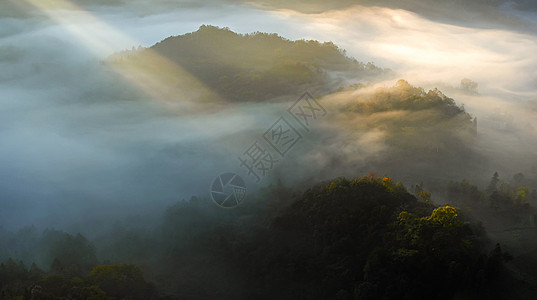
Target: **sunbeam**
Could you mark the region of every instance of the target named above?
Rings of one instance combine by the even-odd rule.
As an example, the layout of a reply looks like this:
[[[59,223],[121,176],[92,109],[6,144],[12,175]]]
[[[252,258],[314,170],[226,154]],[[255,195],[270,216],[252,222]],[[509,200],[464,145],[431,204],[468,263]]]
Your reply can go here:
[[[142,49],[143,54],[135,62],[131,61],[125,63],[119,58],[106,60],[106,65],[137,88],[153,99],[175,107],[180,106],[182,113],[188,113],[196,103],[219,100],[218,95],[183,68],[154,51],[150,49]],[[55,22],[61,25],[63,29],[86,46],[95,56],[101,58],[112,55],[116,49],[125,48],[125,45],[139,45],[136,41],[96,17],[90,12],[66,0],[23,0],[27,4],[36,9]]]

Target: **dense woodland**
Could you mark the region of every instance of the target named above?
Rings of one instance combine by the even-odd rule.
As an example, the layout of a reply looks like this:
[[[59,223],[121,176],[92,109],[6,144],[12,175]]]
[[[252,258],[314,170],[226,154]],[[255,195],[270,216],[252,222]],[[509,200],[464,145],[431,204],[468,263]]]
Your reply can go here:
[[[333,114],[326,116],[330,124],[320,129],[322,133],[316,141],[320,148],[319,152],[325,151],[331,159],[322,172],[329,170],[337,170],[341,173],[330,173],[333,178],[341,175],[352,176],[356,170],[366,173],[373,170],[400,178],[406,182],[413,182],[438,178],[442,181],[457,180],[464,178],[483,178],[483,170],[492,164],[475,147],[479,137],[478,132],[479,125],[477,118],[466,111],[464,107],[437,89],[426,90],[412,85],[404,80],[398,80],[394,86],[374,87],[367,84],[360,83],[341,88],[338,92],[320,99],[321,103]],[[345,151],[331,150],[337,148]]]
[[[330,42],[321,43],[313,40],[303,40],[291,41],[274,34],[258,32],[251,34],[237,34],[226,28],[203,25],[195,32],[168,38],[147,49],[141,48],[115,54],[109,60],[114,66],[125,67],[137,67],[137,69],[157,73],[162,72],[153,68],[155,54],[181,67],[203,84],[208,86],[222,98],[232,102],[251,102],[269,100],[277,97],[302,92],[304,88],[329,90],[338,88],[343,82],[334,79],[339,73],[362,78],[362,80],[371,80],[379,77],[389,71],[380,68],[371,63],[362,63],[345,55],[345,51]]]
[[[458,168],[462,165],[468,168],[480,160],[472,146],[478,135],[476,118],[438,89],[427,91],[400,79],[395,86],[373,89],[366,82],[390,72],[370,63],[364,64],[349,57],[334,44],[311,41],[290,41],[273,34],[258,33],[243,35],[212,26],[203,26],[196,32],[167,39],[148,49],[136,49],[119,53],[109,59],[108,63],[117,67],[134,65],[144,70],[151,65],[154,53],[175,63],[220,95],[228,103],[268,100],[290,94],[295,95],[305,87],[323,87],[335,93],[322,99],[322,104],[338,113],[328,119],[338,130],[351,132],[343,143],[352,143],[357,136],[369,132],[378,132],[383,151],[362,158],[370,162],[371,170],[391,170],[398,176],[379,176],[358,170],[351,176],[311,184],[306,188],[275,183],[253,194],[238,209],[222,210],[205,197],[193,197],[166,208],[156,223],[145,222],[144,216],[119,221],[106,232],[89,238],[80,233],[30,226],[15,232],[0,230],[0,298],[6,299],[531,299],[537,291],[535,265],[515,246],[520,240],[501,240],[486,233],[485,225],[502,223],[502,228],[513,227],[520,232],[535,229],[537,197],[535,182],[520,173],[510,178],[494,172],[485,187],[464,179]],[[441,180],[434,184],[408,181],[404,174],[421,173],[425,177],[450,173],[459,175],[458,180]],[[329,169],[352,168],[352,162],[335,159]],[[362,82],[349,86],[340,74]],[[408,188],[394,178],[406,180]],[[533,242],[526,240],[527,245],[536,249]],[[505,247],[516,250],[511,255]]]
[[[419,155],[425,160],[432,153],[442,151],[444,159],[447,152],[458,155],[464,151],[468,151],[477,135],[477,119],[466,112],[463,106],[457,105],[454,99],[448,97],[437,89],[426,91],[422,88],[413,86],[404,80],[399,80],[395,86],[387,88],[377,88],[373,92],[353,94],[348,95],[349,101],[340,107],[338,118],[343,118],[343,122],[347,121],[360,120],[352,126],[352,130],[370,129],[374,128],[382,130],[386,145],[399,155],[411,155],[415,157]]]
[[[515,278],[504,265],[514,258],[488,238],[482,224],[465,214],[466,209],[475,208],[512,214],[512,209],[537,201],[534,195],[509,195],[509,202],[497,207],[495,195],[508,187],[499,188],[497,174],[492,178],[489,189],[482,191],[468,182],[450,183],[446,188],[449,205],[434,206],[430,194],[417,184],[410,193],[401,183],[372,174],[364,177],[350,179],[340,178],[315,185],[296,197],[293,189],[279,185],[262,190],[249,202],[235,210],[220,210],[209,199],[195,198],[180,202],[166,209],[159,224],[150,228],[135,229],[136,224],[123,224],[107,235],[88,241],[85,237],[50,229],[39,232],[35,227],[22,228],[18,233],[1,232],[3,262],[0,266],[2,299],[134,299],[253,299],[421,299],[425,298],[444,299],[517,299],[532,291],[532,286]],[[519,191],[528,189],[520,186]]]

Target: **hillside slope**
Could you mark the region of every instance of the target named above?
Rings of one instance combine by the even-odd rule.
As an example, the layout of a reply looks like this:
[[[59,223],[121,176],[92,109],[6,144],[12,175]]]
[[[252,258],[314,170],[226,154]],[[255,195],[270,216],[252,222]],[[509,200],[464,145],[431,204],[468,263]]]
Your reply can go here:
[[[194,77],[225,100],[234,102],[255,101],[262,101],[289,94],[295,95],[306,89],[315,89],[322,88],[326,90],[334,89],[342,85],[341,78],[347,77],[360,78],[367,81],[389,72],[370,63],[363,63],[347,56],[345,51],[330,42],[321,43],[317,41],[305,40],[291,41],[275,34],[257,32],[252,34],[237,34],[228,29],[203,25],[195,32],[167,38],[147,49],[141,48],[115,54],[108,60],[117,66],[136,65],[138,70],[146,72],[156,72],[153,67],[154,57],[158,56]],[[176,73],[168,76],[182,76]]]

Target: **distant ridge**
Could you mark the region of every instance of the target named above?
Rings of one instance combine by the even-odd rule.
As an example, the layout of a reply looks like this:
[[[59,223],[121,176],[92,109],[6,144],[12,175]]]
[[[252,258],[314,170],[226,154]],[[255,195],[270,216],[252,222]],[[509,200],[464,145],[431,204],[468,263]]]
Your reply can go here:
[[[331,42],[308,41],[304,40],[291,41],[273,33],[256,32],[251,34],[238,34],[226,28],[203,25],[195,32],[167,38],[149,48],[149,49],[184,69],[218,94],[222,98],[229,101],[262,101],[289,94],[296,94],[305,89],[320,88],[335,90],[343,84],[338,78],[347,76],[368,81],[387,73],[389,71],[378,67],[371,63],[363,63],[347,56],[346,52]],[[110,58],[114,63],[147,63],[144,59],[144,48],[118,52]],[[338,76],[328,76],[335,73]]]

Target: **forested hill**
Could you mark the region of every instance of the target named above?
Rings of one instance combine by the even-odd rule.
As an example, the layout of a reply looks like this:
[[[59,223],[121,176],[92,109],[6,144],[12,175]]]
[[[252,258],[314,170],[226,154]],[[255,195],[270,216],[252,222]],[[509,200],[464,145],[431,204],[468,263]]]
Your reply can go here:
[[[291,196],[292,190],[283,186],[274,187],[256,194],[240,210],[224,211],[214,206],[210,200],[195,198],[188,202],[182,201],[168,208],[156,228],[122,227],[91,242],[81,235],[75,236],[53,230],[45,230],[41,236],[33,226],[11,234],[0,229],[0,241],[12,241],[0,247],[0,299],[57,299],[217,299],[510,299],[522,299],[513,293],[513,284],[525,289],[527,285],[512,278],[503,263],[511,257],[496,246],[488,244],[482,227],[465,217],[462,211],[450,206],[435,207],[421,192],[418,200],[400,183],[395,183],[389,178],[372,175],[350,179],[340,178],[314,186],[296,198]],[[44,258],[39,266],[31,263],[40,257]]]
[[[141,48],[136,50],[119,52],[109,59],[116,64],[138,64],[142,70],[151,70],[151,54],[157,54],[180,67],[217,93],[220,97],[230,101],[261,101],[288,94],[297,94],[306,88],[310,89],[321,88],[326,89],[337,88],[342,83],[336,79],[343,75],[368,81],[387,72],[371,63],[363,63],[347,56],[345,51],[330,42],[321,43],[313,40],[308,41],[304,40],[291,41],[275,34],[257,32],[250,34],[237,34],[228,29],[203,25],[195,32],[168,38],[147,49]]]
[[[341,95],[347,99],[344,105],[339,106],[339,112],[346,117],[340,118],[346,121],[359,118],[360,122],[354,122],[353,130],[370,130],[374,128],[383,132],[386,145],[392,150],[397,152],[397,156],[412,157],[419,155],[422,159],[440,151],[459,154],[463,151],[469,151],[468,147],[472,144],[477,134],[477,119],[465,111],[464,106],[457,105],[454,99],[448,97],[437,89],[426,91],[422,88],[413,86],[404,80],[399,80],[393,87],[383,88],[378,88],[372,92],[358,93],[345,93]],[[404,153],[413,155],[403,155]]]
[[[463,105],[458,105],[455,100],[447,96],[437,89],[427,90],[414,86],[404,80],[400,80],[393,86],[366,86],[359,84],[352,85],[340,92],[323,97],[322,102],[328,111],[334,112],[327,117],[331,124],[338,124],[323,136],[336,136],[340,139],[332,139],[327,142],[319,138],[318,145],[332,157],[322,172],[325,174],[331,170],[338,170],[331,174],[333,177],[350,174],[356,170],[364,171],[377,170],[411,181],[421,181],[424,177],[437,176],[450,180],[457,180],[460,176],[477,177],[486,163],[482,155],[476,149],[476,145],[479,140],[477,119],[466,111]],[[338,149],[350,149],[352,155]],[[439,167],[443,172],[438,173]]]

